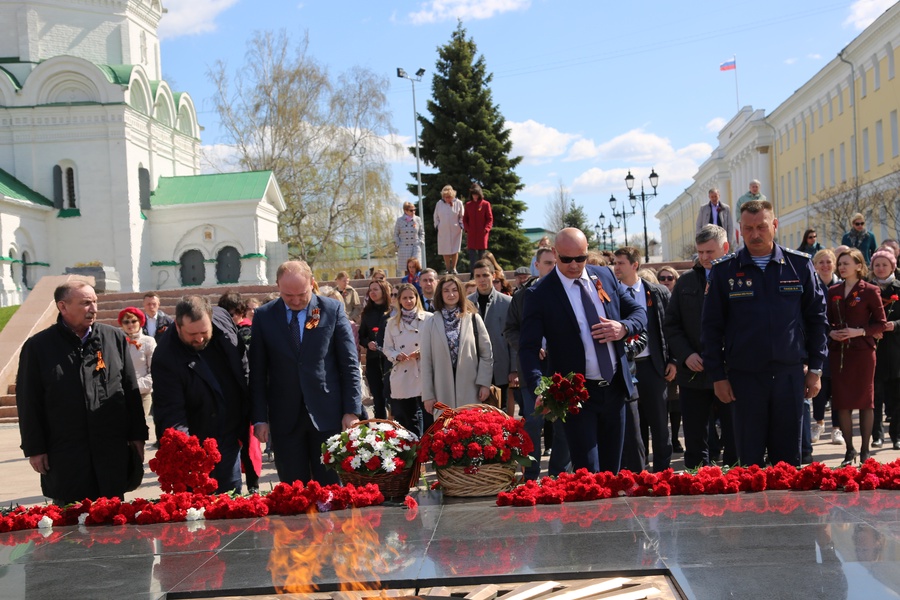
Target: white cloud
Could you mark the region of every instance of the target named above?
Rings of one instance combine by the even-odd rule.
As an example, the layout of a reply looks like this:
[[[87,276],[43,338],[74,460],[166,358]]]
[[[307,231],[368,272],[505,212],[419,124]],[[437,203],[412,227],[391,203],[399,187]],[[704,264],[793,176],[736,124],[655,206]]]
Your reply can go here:
[[[513,155],[523,156],[526,162],[536,164],[564,154],[571,141],[579,137],[576,135],[563,133],[554,128],[529,119],[520,123],[507,121],[506,125],[510,130],[510,136],[513,143]]]
[[[568,154],[565,159],[567,161],[574,161],[595,158],[599,155],[599,150],[593,140],[585,139],[580,139],[572,145]]]
[[[227,144],[211,144],[201,146],[201,173],[206,174],[228,172],[237,172],[241,170],[239,162],[239,154],[237,150],[234,146]]]
[[[430,0],[421,4],[421,9],[417,12],[409,13],[408,17],[414,25],[418,25],[458,19],[465,21],[487,19],[502,13],[527,9],[530,5],[530,0]]]
[[[856,0],[850,7],[850,13],[844,22],[844,26],[851,26],[857,30],[865,29],[869,25],[891,6],[895,3],[895,0]]]
[[[212,32],[217,28],[215,20],[218,15],[235,4],[239,0],[167,0],[164,5],[167,12],[160,21],[159,34],[162,39],[169,39],[185,35],[194,35]]]
[[[598,154],[601,158],[633,162],[653,162],[658,156],[672,152],[672,147],[669,140],[645,131],[641,127],[629,131],[601,144],[597,148]]]
[[[784,63],[788,65],[792,65],[796,63],[798,58],[792,57],[784,60]]]
[[[807,59],[808,58],[812,60],[819,60],[822,58],[821,54],[815,53],[811,53],[807,55]]]
[[[722,117],[715,117],[706,124],[705,127],[706,131],[713,133],[717,133],[727,124],[727,120]]]
[[[554,184],[539,182],[540,183],[526,184],[520,194],[535,196],[543,198],[554,193],[558,190],[558,183]]]

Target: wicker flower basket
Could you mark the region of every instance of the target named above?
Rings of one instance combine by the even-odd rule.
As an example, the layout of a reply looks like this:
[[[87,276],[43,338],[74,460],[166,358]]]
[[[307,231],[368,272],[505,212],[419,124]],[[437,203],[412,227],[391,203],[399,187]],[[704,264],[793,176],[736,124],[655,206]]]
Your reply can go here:
[[[413,468],[409,468],[389,474],[367,475],[354,472],[340,472],[341,483],[345,485],[349,483],[355,486],[363,486],[370,483],[378,486],[385,498],[393,498],[404,497],[409,493]]]
[[[399,471],[374,475],[365,474],[340,470],[338,472],[342,484],[352,484],[356,486],[363,486],[367,484],[374,484],[378,486],[385,498],[401,498],[408,495],[413,479],[413,472],[415,463],[411,463],[408,467]],[[374,423],[388,423],[399,429],[407,429],[395,421],[382,419],[369,419],[358,422],[358,425],[368,425]]]
[[[453,466],[437,469],[436,473],[442,489],[443,495],[450,497],[469,497],[494,496],[512,487],[516,482],[518,467],[516,463],[482,465],[476,473],[465,473],[465,467]]]

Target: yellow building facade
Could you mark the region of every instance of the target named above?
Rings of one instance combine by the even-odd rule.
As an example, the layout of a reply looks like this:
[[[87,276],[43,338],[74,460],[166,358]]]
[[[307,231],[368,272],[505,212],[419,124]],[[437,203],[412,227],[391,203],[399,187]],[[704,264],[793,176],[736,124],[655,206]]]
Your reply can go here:
[[[833,247],[850,228],[849,219],[859,209],[878,242],[900,236],[900,134],[897,115],[900,108],[900,82],[895,67],[900,39],[900,4],[893,5],[814,76],[769,114],[745,106],[718,134],[718,146],[698,170],[690,187],[657,213],[661,228],[664,261],[690,258],[698,209],[707,202],[707,190],[718,187],[721,200],[734,209],[737,199],[748,190],[750,179],[760,179],[762,192],[773,203],[779,223],[778,240],[783,246],[798,248],[806,228],[816,228],[821,245]]]

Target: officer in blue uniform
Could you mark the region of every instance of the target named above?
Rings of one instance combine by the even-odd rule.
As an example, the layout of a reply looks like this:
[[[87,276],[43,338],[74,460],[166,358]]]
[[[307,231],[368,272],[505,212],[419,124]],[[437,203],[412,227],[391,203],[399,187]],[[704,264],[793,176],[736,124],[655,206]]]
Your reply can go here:
[[[825,357],[827,326],[825,297],[816,284],[815,273],[807,254],[794,251],[773,242],[777,225],[771,202],[759,200],[741,205],[740,228],[746,245],[738,253],[726,256],[713,263],[703,310],[701,337],[703,366],[713,382],[716,395],[723,403],[735,403],[734,424],[738,458],[742,465],[764,465],[766,450],[771,464],[783,461],[799,467],[801,458],[802,400],[815,396],[820,388],[820,376]],[[809,367],[804,376],[804,364]]]

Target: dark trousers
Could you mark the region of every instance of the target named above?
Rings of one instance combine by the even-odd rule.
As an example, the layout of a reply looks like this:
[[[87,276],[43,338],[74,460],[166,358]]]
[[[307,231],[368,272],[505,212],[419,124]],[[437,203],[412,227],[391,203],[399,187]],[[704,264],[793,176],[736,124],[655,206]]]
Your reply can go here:
[[[280,482],[291,483],[298,480],[305,482],[314,480],[324,485],[340,482],[337,473],[326,468],[321,463],[321,446],[330,436],[336,434],[339,430],[318,431],[313,424],[305,407],[300,410],[300,418],[294,429],[288,432],[279,432],[273,441],[273,445],[278,449],[275,455],[275,463]]]
[[[240,445],[239,440],[240,432],[236,431],[220,436],[216,440],[221,459],[216,465],[211,473],[211,477],[217,480],[218,486],[216,493],[221,494],[231,492],[241,493],[242,485],[240,467]]]
[[[764,466],[767,449],[770,464],[782,461],[800,467],[802,414],[805,379],[802,365],[779,369],[754,372],[731,370],[728,377],[736,397],[734,419],[735,435],[738,458],[743,466],[755,465]]]
[[[641,419],[637,399],[626,402],[625,411],[625,432],[623,445],[622,468],[639,474],[646,469],[647,457],[647,451],[641,433]]]
[[[399,399],[391,398],[390,403],[392,419],[410,431],[421,437],[423,433],[423,421],[421,404],[421,397]]]
[[[252,435],[251,431],[252,427],[249,425],[242,430],[240,440],[240,460],[243,467],[248,488],[258,488],[259,475],[250,457],[250,446]]]
[[[817,421],[824,421],[826,408],[827,403],[831,396],[831,376],[823,376],[821,379],[821,387],[819,392],[813,399],[813,420]],[[832,409],[832,427],[837,428],[839,427],[836,416],[836,412]]]
[[[372,360],[367,355],[367,363],[365,369],[365,373],[370,392],[373,398],[374,412],[374,417],[380,419],[386,419],[387,416],[384,386],[384,378],[380,360]]]
[[[534,416],[536,396],[525,387],[520,387],[522,402],[520,410],[525,420],[525,430],[533,442],[534,450],[531,455],[533,460],[531,465],[525,468],[525,479],[530,480],[536,479],[540,476],[542,433],[546,421],[540,416]],[[552,424],[554,433],[553,442],[553,447],[548,466],[548,475],[556,476],[569,469],[571,460],[568,445],[566,440],[565,425],[562,421],[558,420]],[[567,417],[567,421],[574,419],[581,415]]]
[[[483,257],[486,250],[467,249],[467,255],[469,262],[469,268],[470,274],[474,275],[474,264]]]
[[[709,423],[712,415],[717,414],[722,428],[721,443],[724,449],[723,461],[727,465],[737,464],[737,455],[734,438],[732,404],[725,404],[719,401],[712,389],[697,389],[680,386],[680,391],[682,418],[682,425],[684,432],[685,445],[684,462],[687,469],[711,465],[709,443]]]
[[[653,472],[661,472],[669,468],[672,455],[672,446],[668,420],[667,399],[667,383],[664,377],[659,374],[654,367],[651,358],[646,358],[636,360],[636,372],[638,392],[638,408],[640,416],[640,429],[645,451],[652,445]]]
[[[873,427],[872,439],[884,439],[883,414],[891,417],[888,434],[892,443],[900,440],[898,433],[900,426],[898,422],[898,414],[900,407],[900,379],[891,379],[883,380],[875,379],[874,384],[875,416],[875,423]]]
[[[599,387],[589,380],[586,387],[591,395],[579,414],[569,416],[565,424],[566,437],[574,469],[585,468],[592,472],[600,472],[609,471],[616,474],[620,469],[625,428],[625,398],[627,392],[620,368],[613,380],[612,384],[606,387]]]

